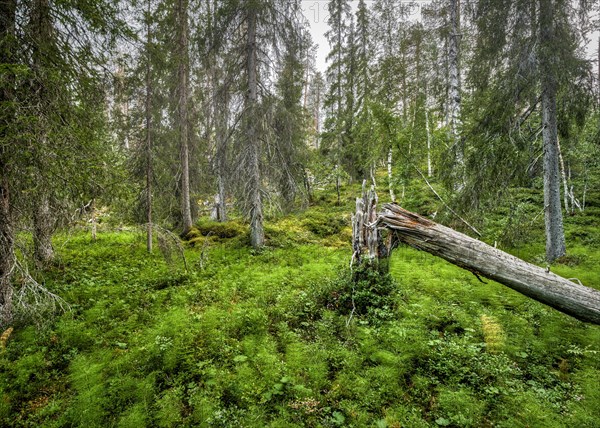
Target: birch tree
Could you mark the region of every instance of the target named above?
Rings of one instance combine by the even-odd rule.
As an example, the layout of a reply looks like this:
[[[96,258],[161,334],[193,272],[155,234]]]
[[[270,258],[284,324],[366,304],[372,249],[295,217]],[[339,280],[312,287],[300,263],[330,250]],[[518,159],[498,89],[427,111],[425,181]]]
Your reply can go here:
[[[449,0],[449,22],[448,51],[448,120],[452,143],[454,147],[455,157],[455,189],[460,190],[464,187],[464,148],[460,133],[461,125],[461,80],[460,57],[460,42],[461,38],[460,19],[460,0]]]

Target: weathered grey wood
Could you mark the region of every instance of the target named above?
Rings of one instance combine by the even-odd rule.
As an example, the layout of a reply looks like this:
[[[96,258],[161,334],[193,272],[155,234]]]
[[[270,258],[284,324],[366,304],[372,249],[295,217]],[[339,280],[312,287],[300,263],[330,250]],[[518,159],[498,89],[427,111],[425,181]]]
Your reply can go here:
[[[352,260],[360,264],[366,262],[372,265],[381,271],[387,271],[387,260],[390,250],[390,246],[391,242],[388,236],[377,228],[371,227],[378,219],[377,209],[378,198],[373,186],[367,192],[366,187],[366,183],[364,180],[362,191],[362,197],[356,199],[356,211],[352,217],[353,239],[352,237],[353,255]]]
[[[354,257],[359,261],[366,258],[371,259],[379,258],[377,251],[377,246],[379,239],[378,229],[369,227],[373,223],[377,220],[377,203],[378,199],[373,187],[368,193],[366,190],[366,182],[363,182],[362,197],[356,199],[356,213],[352,216],[353,236],[353,243]]]
[[[547,270],[528,263],[518,258],[454,230],[431,221],[406,210],[395,204],[386,204],[375,223],[378,228],[388,228],[395,232],[395,238],[414,248],[428,252],[476,274],[496,281],[522,294],[583,321],[600,325],[600,291],[589,287],[574,283]]]

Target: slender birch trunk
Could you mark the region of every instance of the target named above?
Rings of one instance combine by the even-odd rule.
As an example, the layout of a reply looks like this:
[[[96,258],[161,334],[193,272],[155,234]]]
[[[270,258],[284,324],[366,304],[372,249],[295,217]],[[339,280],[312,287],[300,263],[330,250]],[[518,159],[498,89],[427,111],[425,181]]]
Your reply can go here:
[[[452,139],[455,151],[456,178],[455,186],[456,190],[461,190],[465,184],[465,168],[463,144],[460,135],[461,121],[460,117],[461,113],[461,87],[460,64],[460,0],[450,0],[450,34],[448,46],[448,102],[450,129]]]
[[[181,209],[183,233],[186,234],[192,227],[192,221],[190,197],[189,158],[189,125],[188,112],[189,90],[189,43],[188,0],[178,0],[178,63],[178,117],[181,169]]]
[[[429,121],[428,109],[426,105],[425,107],[425,119],[427,142],[427,159],[428,173],[428,177],[432,177],[433,173],[432,169],[431,152],[431,135]]]
[[[389,186],[389,192],[391,201],[394,202],[396,201],[396,197],[393,188],[393,173],[392,166],[393,164],[392,159],[393,161],[392,154],[392,149],[391,147],[388,151],[387,163],[387,167]]]

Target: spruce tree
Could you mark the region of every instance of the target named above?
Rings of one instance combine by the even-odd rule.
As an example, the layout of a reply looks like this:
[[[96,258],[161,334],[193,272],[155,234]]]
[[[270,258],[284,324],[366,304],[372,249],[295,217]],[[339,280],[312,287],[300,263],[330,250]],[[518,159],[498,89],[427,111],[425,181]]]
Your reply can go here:
[[[323,145],[329,152],[334,164],[338,205],[340,201],[340,170],[343,159],[344,145],[345,96],[343,92],[347,73],[345,61],[346,38],[348,33],[348,22],[350,15],[350,6],[347,0],[330,0],[327,7],[329,14],[327,22],[330,28],[325,34],[330,46],[330,51],[327,58],[329,64],[326,73],[328,88],[324,101],[324,105],[327,115],[325,123],[325,129],[322,140]]]

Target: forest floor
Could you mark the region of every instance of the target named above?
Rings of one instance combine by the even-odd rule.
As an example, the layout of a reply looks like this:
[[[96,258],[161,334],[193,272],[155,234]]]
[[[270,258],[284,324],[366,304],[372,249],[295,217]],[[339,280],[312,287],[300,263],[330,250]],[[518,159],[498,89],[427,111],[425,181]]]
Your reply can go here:
[[[600,427],[600,326],[584,324],[495,283],[482,284],[475,276],[432,256],[404,247],[396,250],[391,261],[391,277],[375,279],[360,290],[353,289],[348,272],[350,257],[350,216],[359,186],[349,186],[344,193],[344,206],[336,207],[331,193],[323,192],[308,210],[266,222],[267,248],[257,253],[248,246],[248,228],[236,220],[222,225],[202,220],[186,245],[187,273],[175,252],[167,263],[159,250],[148,256],[140,232],[101,230],[94,242],[86,230],[58,236],[55,242],[60,261],[44,275],[46,286],[70,304],[71,310],[41,327],[17,327],[0,353],[0,425],[20,427],[86,426],[91,427],[197,426],[220,427],[444,427]],[[482,221],[483,239],[500,246],[527,261],[544,265],[543,221],[538,194],[522,190],[513,200]],[[600,199],[583,213],[565,217],[569,255],[551,268],[555,273],[600,288]],[[406,208],[427,211],[428,197],[405,202]]]

